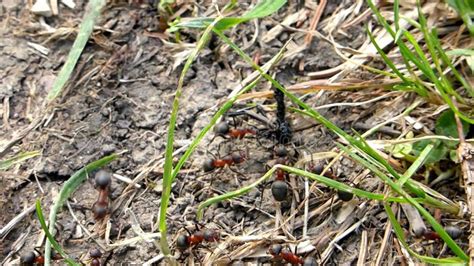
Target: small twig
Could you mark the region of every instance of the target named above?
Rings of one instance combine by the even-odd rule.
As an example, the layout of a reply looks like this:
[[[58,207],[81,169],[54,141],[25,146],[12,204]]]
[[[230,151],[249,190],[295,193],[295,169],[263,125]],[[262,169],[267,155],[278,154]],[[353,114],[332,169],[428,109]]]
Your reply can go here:
[[[30,213],[35,210],[35,205],[32,205],[13,218],[13,219],[2,228],[0,230],[0,238],[2,238],[8,234],[13,227],[21,221]]]
[[[323,11],[326,5],[327,0],[321,0],[320,4],[318,5],[313,17],[312,18],[309,29],[310,31],[314,31],[316,28],[321,17]],[[312,40],[313,36],[312,34],[308,33],[305,38],[305,39],[304,43],[306,47],[308,47]]]

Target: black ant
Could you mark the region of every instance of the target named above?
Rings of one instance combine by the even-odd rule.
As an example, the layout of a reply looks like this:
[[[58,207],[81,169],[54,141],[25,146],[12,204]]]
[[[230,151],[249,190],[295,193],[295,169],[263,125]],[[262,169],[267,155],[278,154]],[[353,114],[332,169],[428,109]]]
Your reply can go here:
[[[21,265],[26,265],[24,266],[31,265],[43,265],[45,261],[45,259],[43,255],[35,248],[34,251],[30,251],[24,254],[20,257],[20,261]],[[59,260],[63,258],[59,255],[60,254],[54,253],[52,257],[52,260]]]
[[[217,168],[223,168],[226,166],[230,166],[232,165],[241,163],[245,161],[245,155],[243,155],[239,153],[233,153],[230,155],[225,156],[221,159],[213,159],[209,158],[205,160],[203,164],[203,168],[204,172],[209,172]]]
[[[303,259],[295,253],[292,253],[290,249],[287,247],[283,248],[281,244],[273,244],[269,249],[269,253],[275,258],[283,259],[285,261],[294,265],[314,266],[318,265],[315,259],[311,257],[306,257],[308,258]]]
[[[108,198],[109,190],[111,182],[111,173],[104,170],[101,170],[95,174],[95,182],[97,187],[99,191],[98,199],[94,204],[92,208],[93,213],[96,220],[101,220],[107,215],[108,211],[109,200]]]
[[[187,249],[193,246],[195,246],[203,242],[203,241],[210,242],[216,242],[220,239],[219,234],[216,230],[207,229],[203,231],[197,231],[196,233],[192,234],[188,231],[188,235],[183,234],[177,237],[177,245],[178,249],[183,250]]]
[[[222,121],[215,126],[215,132],[219,135],[224,136],[228,136],[232,138],[241,139],[245,137],[247,135],[256,135],[257,131],[252,129],[246,128],[241,129],[235,128],[230,128],[228,123],[226,121]]]
[[[100,266],[101,264],[100,259],[102,255],[101,251],[98,249],[92,249],[90,252],[91,263],[89,264],[92,266]]]

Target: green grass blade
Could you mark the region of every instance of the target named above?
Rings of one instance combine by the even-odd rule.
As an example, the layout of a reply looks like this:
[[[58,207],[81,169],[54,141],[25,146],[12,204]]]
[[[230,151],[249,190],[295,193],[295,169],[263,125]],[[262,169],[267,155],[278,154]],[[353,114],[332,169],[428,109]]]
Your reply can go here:
[[[39,155],[40,153],[40,151],[31,151],[29,152],[24,152],[5,160],[0,161],[0,170],[5,170],[9,168],[15,164],[17,164],[21,162]]]
[[[466,81],[461,75],[456,68],[452,63],[450,57],[449,59],[448,54],[450,52],[445,52],[445,51],[441,45],[437,33],[436,28],[433,28],[431,32],[432,39],[435,47],[444,64],[448,66],[452,72],[453,74],[457,79],[463,86],[472,98],[473,96],[474,98],[474,90],[469,82]],[[451,51],[458,50],[466,50],[471,52],[471,56],[473,56],[474,54],[474,50],[462,49],[455,49]]]
[[[219,21],[223,17],[218,17],[208,26],[198,42],[196,47],[188,58],[184,66],[178,81],[178,83],[171,111],[165,155],[164,171],[163,176],[163,190],[160,208],[159,225],[159,229],[161,233],[160,244],[162,253],[166,256],[170,255],[170,251],[167,239],[167,230],[166,215],[171,193],[171,186],[173,179],[172,170],[173,172],[173,153],[174,135],[179,108],[179,101],[182,93],[185,75],[191,66],[192,63],[199,53],[205,46],[210,37],[211,37],[212,29]]]
[[[446,0],[447,3],[457,11],[463,20],[469,31],[472,36],[474,36],[474,2],[471,0]]]
[[[56,201],[51,209],[49,217],[49,230],[53,236],[55,233],[55,228],[56,218],[57,214],[65,202],[76,189],[87,179],[88,173],[100,168],[104,166],[117,158],[117,155],[113,154],[102,158],[87,165],[83,168],[73,174],[63,185]],[[51,245],[48,239],[45,243],[45,265],[48,266],[51,264]]]
[[[87,6],[86,11],[83,22],[82,22],[77,36],[74,42],[70,52],[67,59],[65,63],[54,82],[52,88],[47,97],[48,103],[52,101],[57,97],[58,97],[67,81],[68,81],[75,66],[92,32],[96,20],[99,16],[102,8],[106,2],[105,0],[90,0]]]
[[[439,259],[421,255],[412,250],[406,241],[404,236],[404,232],[401,226],[398,222],[391,208],[388,203],[384,202],[384,207],[386,211],[395,233],[398,239],[406,250],[413,256],[417,258],[426,263],[429,263],[437,265],[440,264],[459,264],[464,265],[463,261],[456,257]]]
[[[215,28],[220,30],[224,30],[253,19],[265,17],[272,14],[280,9],[286,2],[286,0],[261,0],[254,8],[240,17],[230,17],[222,18],[219,22],[215,24]],[[215,18],[193,18],[191,19],[183,20],[171,26],[169,30],[171,32],[177,31],[181,28],[206,28]]]
[[[430,144],[425,147],[416,160],[412,164],[409,168],[396,183],[402,187],[411,177],[424,163],[426,159],[434,147],[434,144]]]
[[[49,231],[48,227],[46,224],[41,207],[41,204],[39,199],[37,199],[36,202],[36,212],[41,226],[47,238],[54,248],[61,256],[67,263],[69,265],[77,266],[82,265],[77,263],[68,256],[62,248],[57,242]]]

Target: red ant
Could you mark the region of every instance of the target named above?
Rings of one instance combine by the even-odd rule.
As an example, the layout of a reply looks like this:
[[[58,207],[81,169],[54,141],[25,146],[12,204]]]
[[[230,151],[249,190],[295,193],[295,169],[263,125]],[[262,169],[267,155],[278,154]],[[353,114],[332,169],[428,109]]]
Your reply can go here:
[[[41,255],[39,251],[35,247],[35,251],[31,251],[21,256],[20,261],[21,265],[35,265],[35,264],[39,265],[43,265],[45,261],[45,259],[43,255]],[[52,260],[59,260],[63,258],[59,255],[60,254],[54,253],[52,257]]]
[[[269,252],[274,258],[278,258],[282,259],[287,262],[292,264],[308,266],[313,266],[317,265],[317,263],[315,259],[311,257],[306,257],[308,258],[303,259],[294,253],[291,252],[289,248],[283,248],[282,245],[278,244],[274,244],[269,248]]]
[[[195,246],[203,242],[203,241],[210,242],[216,242],[220,239],[219,234],[216,230],[207,229],[203,231],[199,231],[193,234],[191,234],[188,230],[188,235],[180,235],[177,239],[177,245],[178,249],[183,250],[190,248],[190,247]]]
[[[283,201],[287,196],[288,190],[288,186],[285,181],[286,173],[284,170],[280,168],[276,170],[276,176],[271,188],[273,197],[278,201]],[[283,147],[279,147],[275,149],[275,154],[277,158],[275,163],[278,164],[287,164],[288,160],[288,151]]]
[[[213,159],[209,158],[205,160],[203,164],[203,168],[204,172],[208,172],[213,170],[217,168],[223,168],[226,166],[230,166],[236,164],[243,163],[241,162],[245,161],[245,156],[239,153],[234,153],[226,156],[221,159]]]
[[[100,259],[102,255],[101,251],[98,249],[92,249],[90,252],[90,256],[92,260],[91,261],[90,265],[93,266],[100,266],[101,264]]]
[[[255,130],[247,128],[242,129],[234,128],[230,128],[228,123],[224,121],[222,121],[215,126],[215,132],[219,135],[224,136],[224,135],[228,136],[232,138],[241,139],[245,137],[245,135],[256,135],[257,133]]]
[[[108,212],[108,204],[109,206],[108,199],[109,189],[111,181],[111,174],[105,170],[101,170],[95,174],[95,179],[96,185],[99,190],[98,200],[93,204],[92,210],[94,214],[94,218],[97,220],[103,219]]]

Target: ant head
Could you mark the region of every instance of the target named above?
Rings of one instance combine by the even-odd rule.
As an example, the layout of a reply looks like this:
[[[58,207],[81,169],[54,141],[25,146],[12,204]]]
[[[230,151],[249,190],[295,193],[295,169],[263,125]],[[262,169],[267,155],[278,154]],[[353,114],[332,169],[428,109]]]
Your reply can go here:
[[[307,257],[304,259],[303,266],[317,266],[318,264],[316,260],[312,257]]]
[[[92,209],[94,216],[96,220],[103,219],[106,215],[108,211],[107,204],[105,204],[101,202],[97,202],[93,205]]]
[[[209,158],[205,160],[203,164],[203,168],[204,172],[208,172],[214,170],[215,168],[214,164],[214,160],[210,158]]]
[[[229,126],[227,122],[223,121],[215,125],[215,131],[217,134],[224,135],[228,133],[229,131]]]
[[[103,170],[99,170],[95,175],[95,179],[96,185],[97,186],[103,189],[109,185],[111,181],[111,173],[107,171]]]
[[[96,249],[92,249],[90,252],[90,257],[93,258],[100,258],[102,255],[101,251],[99,249],[95,248]]]
[[[269,253],[274,256],[278,256],[280,253],[282,249],[282,246],[279,244],[273,244],[269,249]]]
[[[23,265],[33,265],[34,261],[35,261],[36,255],[33,251],[29,251],[21,256],[20,260]]]
[[[182,235],[178,236],[176,244],[178,249],[183,250],[188,248],[189,246],[188,241],[188,237],[185,235]]]
[[[282,201],[285,200],[288,192],[288,185],[283,181],[277,180],[273,182],[271,189],[273,197],[278,201]]]
[[[214,230],[207,229],[205,230],[204,231],[204,239],[209,242],[214,242],[218,241],[220,237],[218,232]]]
[[[353,196],[353,194],[352,193],[340,190],[337,191],[338,197],[338,198],[342,200],[347,202],[348,201],[352,200]]]
[[[279,146],[277,147],[276,147],[274,152],[277,157],[285,157],[289,154],[288,153],[287,149],[283,146]]]

